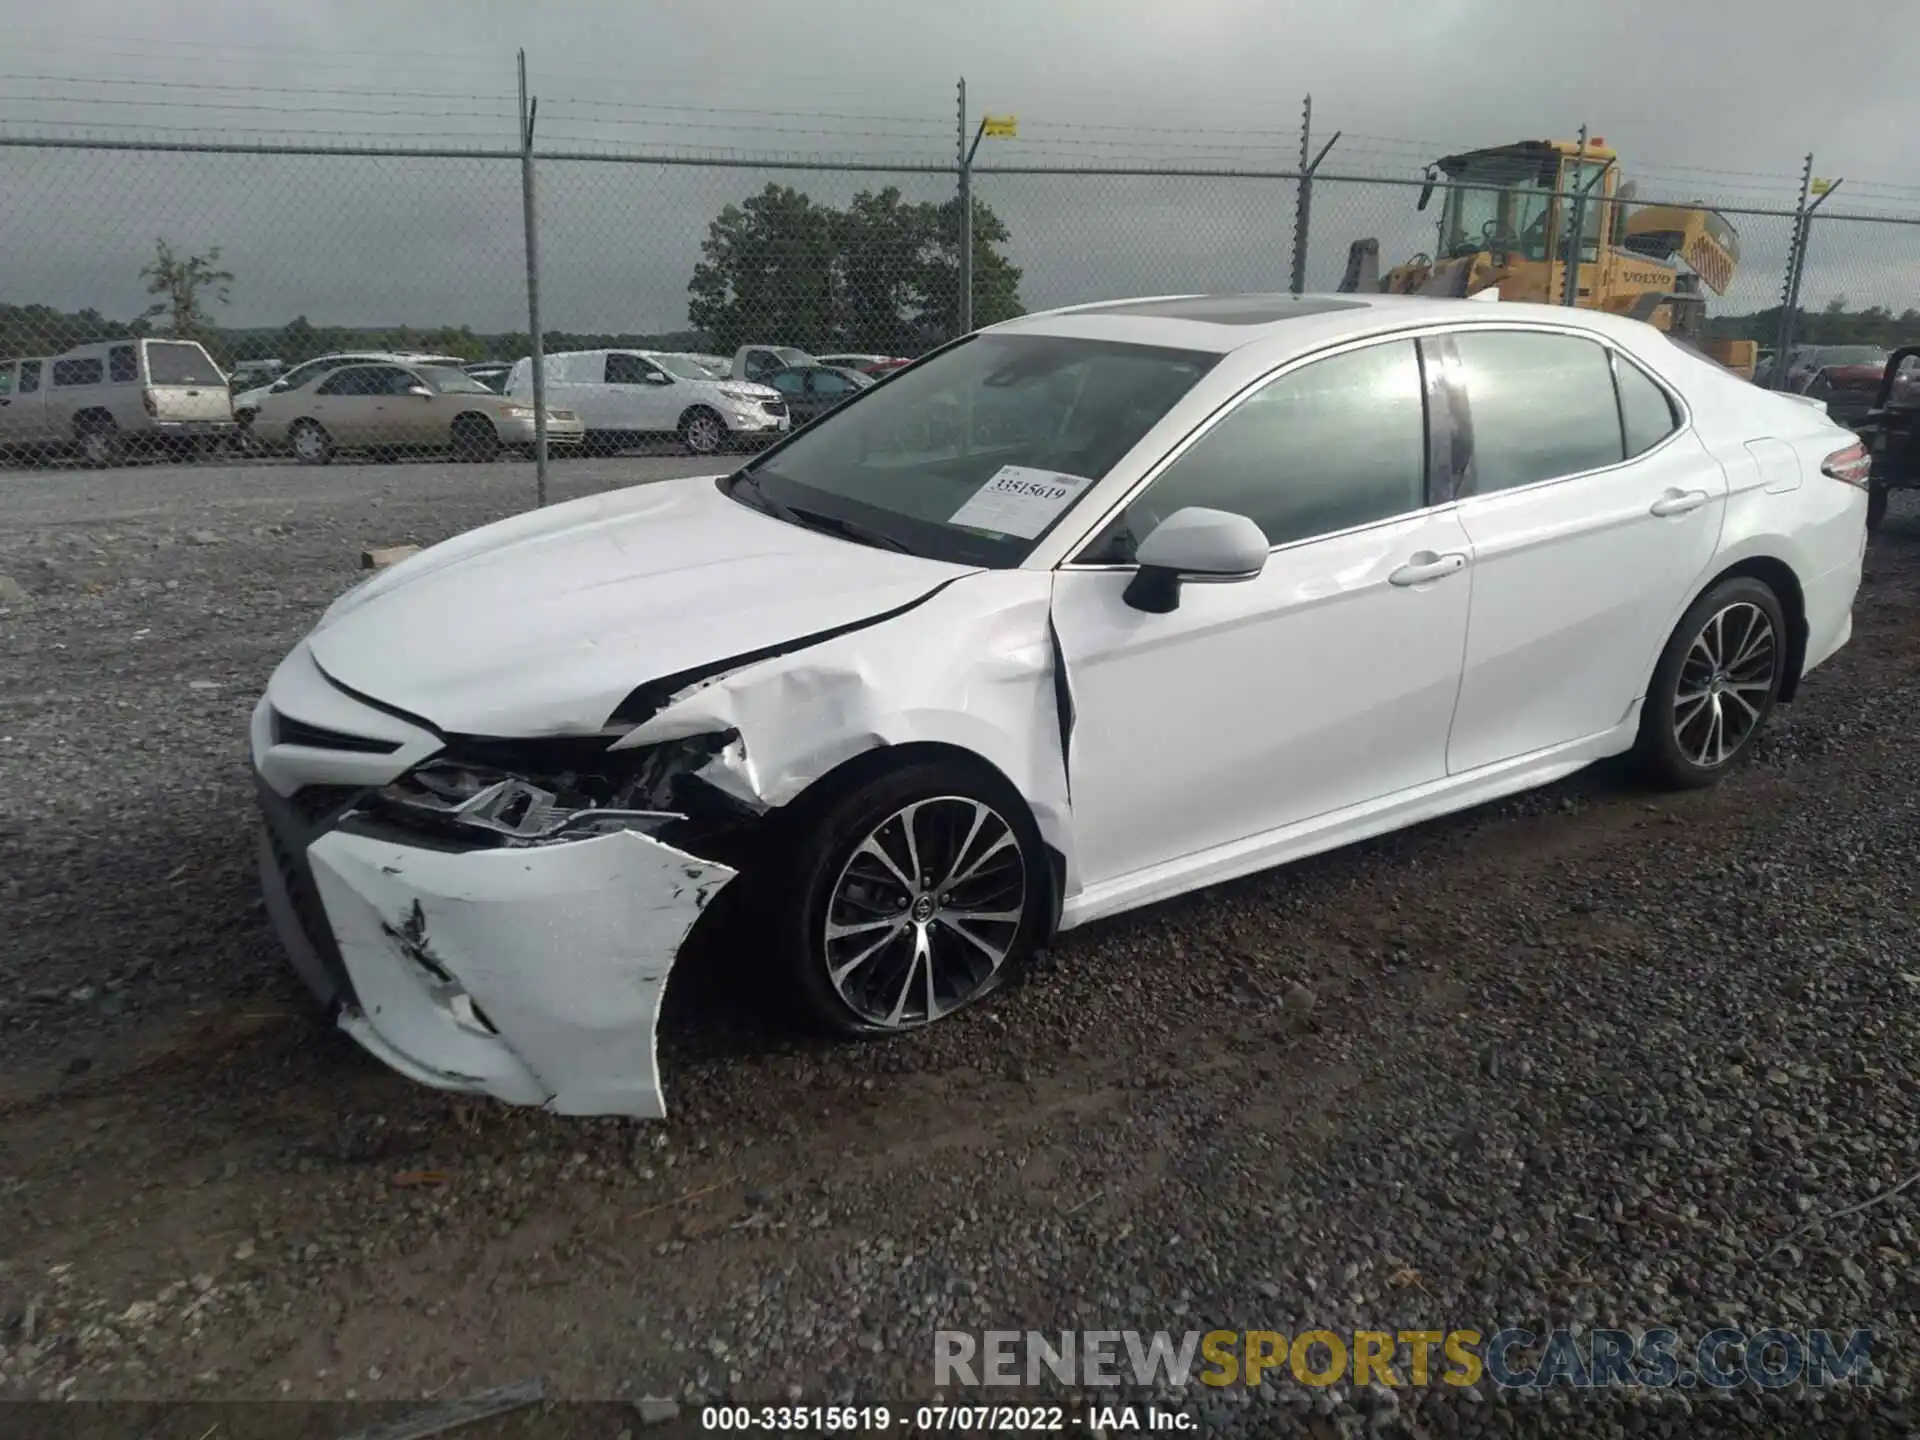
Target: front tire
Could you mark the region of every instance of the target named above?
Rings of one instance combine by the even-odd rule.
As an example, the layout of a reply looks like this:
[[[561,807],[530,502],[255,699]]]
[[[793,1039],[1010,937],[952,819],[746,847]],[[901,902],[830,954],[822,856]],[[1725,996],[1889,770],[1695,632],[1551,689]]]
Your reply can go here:
[[[962,762],[943,760],[902,766],[846,791],[796,827],[765,876],[775,938],[774,953],[790,994],[808,1023],[842,1037],[878,1037],[923,1027],[1002,988],[1026,966],[1044,931],[1051,902],[1049,872],[1039,834],[1018,794],[991,775]]]
[[[458,460],[474,463],[490,462],[498,458],[502,447],[498,434],[491,422],[481,416],[463,415],[455,418],[451,433],[453,453]]]
[[[1789,632],[1782,607],[1773,590],[1757,579],[1741,576],[1720,583],[1699,598],[1679,622],[1657,665],[1642,712],[1637,758],[1643,777],[1664,789],[1692,789],[1715,785],[1749,749],[1775,705],[1785,676]]]
[[[711,410],[702,408],[691,411],[683,420],[681,426],[681,440],[691,454],[704,457],[718,453],[725,445],[729,433],[724,421]]]

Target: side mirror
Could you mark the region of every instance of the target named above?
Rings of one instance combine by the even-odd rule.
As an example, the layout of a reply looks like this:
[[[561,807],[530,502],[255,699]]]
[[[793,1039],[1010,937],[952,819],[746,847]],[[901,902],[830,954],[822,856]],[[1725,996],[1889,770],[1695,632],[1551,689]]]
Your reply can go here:
[[[290,383],[283,379],[272,382],[268,393],[277,394],[284,393],[290,389]]]
[[[416,384],[408,387],[406,393],[411,396],[430,399],[434,397],[435,391],[424,385]]]
[[[1148,613],[1168,613],[1178,607],[1181,583],[1231,583],[1256,578],[1263,570],[1271,547],[1260,526],[1244,515],[1202,507],[1184,507],[1160,523],[1138,545],[1135,556],[1139,569],[1122,596],[1128,605]]]
[[[661,372],[648,372],[646,379],[648,384],[656,386],[667,386],[673,383],[672,377]]]

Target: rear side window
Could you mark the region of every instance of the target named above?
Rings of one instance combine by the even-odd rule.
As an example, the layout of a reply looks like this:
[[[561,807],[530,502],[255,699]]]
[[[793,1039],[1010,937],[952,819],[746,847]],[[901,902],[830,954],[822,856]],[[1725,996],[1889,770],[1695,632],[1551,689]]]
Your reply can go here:
[[[113,346],[108,353],[108,379],[114,383],[129,383],[139,379],[138,355],[135,345]]]
[[[38,360],[22,361],[19,370],[19,394],[37,393],[40,389],[42,362]]]
[[[55,361],[53,368],[53,383],[55,387],[74,387],[101,383],[104,377],[104,363],[98,356]]]
[[[212,359],[198,344],[179,342],[149,342],[146,348],[149,383],[158,386],[216,385],[220,383],[220,374]]]
[[[363,395],[377,393],[371,387],[375,371],[367,368],[342,368],[336,370],[318,385],[315,393],[319,395]]]
[[[10,365],[0,365],[0,398],[10,397],[14,392],[14,367]]]
[[[1634,364],[1622,356],[1615,355],[1614,364],[1626,458],[1630,459],[1646,452],[1673,433],[1678,427],[1678,419],[1667,393]]]
[[[1508,331],[1471,331],[1452,334],[1468,402],[1473,440],[1473,493],[1487,494],[1619,464],[1624,458],[1620,407],[1607,351],[1597,343],[1574,336]]]

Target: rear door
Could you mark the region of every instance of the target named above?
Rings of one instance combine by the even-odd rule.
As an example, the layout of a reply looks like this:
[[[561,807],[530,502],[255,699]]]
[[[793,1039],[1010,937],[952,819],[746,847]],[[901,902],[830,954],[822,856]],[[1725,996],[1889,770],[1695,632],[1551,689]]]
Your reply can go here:
[[[55,430],[49,421],[46,399],[46,361],[37,358],[18,361],[10,405],[0,412],[0,432],[14,437],[6,443],[43,444],[56,439]]]
[[[152,396],[154,419],[166,423],[222,422],[232,420],[232,395],[224,376],[207,352],[196,342],[149,339],[143,343],[146,387]]]
[[[301,413],[317,420],[338,445],[353,447],[376,443],[377,408],[384,385],[378,372],[386,367],[358,365],[339,368],[312,387],[306,402],[298,407]]]
[[[24,443],[26,438],[22,432],[21,415],[16,391],[18,364],[12,361],[0,361],[0,447]]]
[[[1623,725],[1648,687],[1652,666],[1676,616],[1702,583],[1716,553],[1728,490],[1727,474],[1694,434],[1673,397],[1629,358],[1588,337],[1556,332],[1475,328],[1445,338],[1451,359],[1443,368],[1472,445],[1458,515],[1473,545],[1472,602],[1460,696],[1448,748],[1448,772],[1457,774],[1602,734]]]

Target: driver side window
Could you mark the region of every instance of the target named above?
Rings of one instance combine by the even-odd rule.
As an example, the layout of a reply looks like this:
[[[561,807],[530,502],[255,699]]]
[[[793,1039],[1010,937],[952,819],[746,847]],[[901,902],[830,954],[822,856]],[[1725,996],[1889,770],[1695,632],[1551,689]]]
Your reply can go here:
[[[611,353],[606,356],[604,376],[605,383],[638,385],[646,383],[648,366],[640,357],[631,354]]]
[[[1124,563],[1150,531],[1176,511],[1194,505],[1251,517],[1274,548],[1389,519],[1426,507],[1427,443],[1420,362],[1413,340],[1375,344],[1309,364],[1259,387],[1192,444],[1109,526],[1085,557],[1095,562]]]

